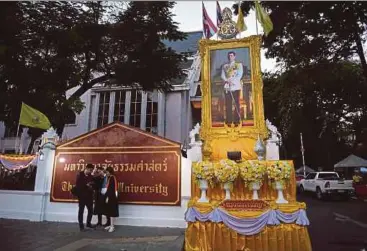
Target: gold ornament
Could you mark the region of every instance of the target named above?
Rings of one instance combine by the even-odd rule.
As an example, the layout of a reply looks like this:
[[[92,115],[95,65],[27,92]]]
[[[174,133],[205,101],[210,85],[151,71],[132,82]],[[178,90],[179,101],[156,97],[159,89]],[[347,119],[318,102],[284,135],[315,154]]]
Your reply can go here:
[[[222,13],[223,21],[220,25],[219,29],[218,36],[223,39],[229,39],[233,38],[237,35],[238,31],[237,32],[236,24],[232,19],[232,11],[227,7],[223,9]]]

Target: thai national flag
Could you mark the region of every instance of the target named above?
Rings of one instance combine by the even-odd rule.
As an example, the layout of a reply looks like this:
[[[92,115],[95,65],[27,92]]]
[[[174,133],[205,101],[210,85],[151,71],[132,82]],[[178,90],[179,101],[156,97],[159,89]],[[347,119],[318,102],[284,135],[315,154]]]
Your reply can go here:
[[[205,8],[204,3],[202,3],[203,15],[203,29],[204,37],[208,39],[214,35],[217,31],[217,28],[212,21],[207,13],[207,12]]]
[[[219,29],[219,27],[222,22],[223,21],[221,8],[218,1],[216,1],[217,9],[216,7],[217,13],[217,26]]]

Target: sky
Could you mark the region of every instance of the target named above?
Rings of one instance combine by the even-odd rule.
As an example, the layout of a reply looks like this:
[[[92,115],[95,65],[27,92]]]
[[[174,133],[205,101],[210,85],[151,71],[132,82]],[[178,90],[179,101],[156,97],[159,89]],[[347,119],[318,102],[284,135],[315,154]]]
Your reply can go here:
[[[202,30],[202,1],[177,1],[175,6],[172,11],[176,16],[172,18],[179,24],[179,29],[184,32],[193,31],[198,31]],[[245,36],[256,35],[256,19],[255,15],[252,10],[249,15],[245,17],[245,23],[248,29],[244,32]],[[276,63],[274,59],[267,59],[264,55],[265,52],[262,48],[261,53],[261,67],[262,71],[275,71]],[[214,23],[216,24],[216,1],[203,1],[208,14]],[[219,1],[222,11],[226,6],[232,10],[232,5],[236,2],[232,1]],[[258,22],[258,33],[262,35],[263,31],[261,25]],[[238,17],[234,17],[233,20],[236,21]]]

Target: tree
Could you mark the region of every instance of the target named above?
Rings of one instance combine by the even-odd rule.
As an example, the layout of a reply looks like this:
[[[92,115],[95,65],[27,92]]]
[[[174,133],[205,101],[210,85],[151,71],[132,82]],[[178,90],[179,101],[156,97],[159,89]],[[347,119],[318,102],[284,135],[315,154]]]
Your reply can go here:
[[[263,36],[263,46],[266,50],[266,57],[275,58],[284,66],[281,73],[270,75],[264,80],[271,89],[264,88],[265,109],[268,116],[273,117],[276,125],[280,127],[285,137],[287,149],[299,156],[299,133],[304,131],[306,144],[315,149],[314,156],[320,157],[316,161],[325,160],[330,153],[324,149],[333,149],[330,151],[336,153],[334,147],[348,149],[352,143],[354,148],[365,139],[365,134],[367,126],[366,109],[367,66],[362,44],[366,43],[367,3],[359,1],[347,2],[270,2],[260,2],[270,14],[274,27],[273,31],[267,36]],[[241,2],[241,8],[246,16],[253,7],[253,2]],[[356,135],[354,142],[343,142],[342,135]],[[233,5],[234,13],[238,14],[238,7]]]
[[[264,37],[264,46],[267,50],[266,57],[276,58],[279,62],[284,62],[287,68],[302,65],[306,66],[313,63],[325,60],[337,61],[350,59],[356,55],[358,56],[365,77],[367,80],[367,65],[362,45],[366,40],[365,36],[367,28],[367,3],[362,1],[334,2],[270,2],[260,2],[269,12],[274,25],[273,31],[266,37]],[[241,2],[241,8],[246,15],[253,6],[253,2]],[[238,10],[237,5],[233,5],[234,11],[238,15]]]
[[[360,124],[355,121],[365,120],[363,111],[367,110],[367,103],[363,94],[367,90],[360,65],[352,62],[326,62],[305,67],[301,66],[289,69],[283,73],[265,74],[264,79],[264,100],[266,117],[272,119],[284,137],[284,143],[289,157],[296,159],[298,164],[301,164],[299,132],[303,132],[305,147],[307,151],[309,164],[329,166],[340,158],[344,151],[351,148],[354,142],[348,142],[347,136],[359,133]]]
[[[20,105],[22,101],[44,112],[50,119],[53,125],[62,131],[64,124],[71,120],[75,112],[79,112],[83,109],[83,105],[80,101],[80,96],[96,84],[102,84],[124,86],[138,86],[147,90],[154,89],[167,90],[171,89],[170,80],[184,73],[180,68],[180,63],[185,60],[184,55],[178,54],[163,45],[162,39],[175,40],[181,40],[185,38],[184,33],[178,31],[177,24],[172,21],[172,16],[170,9],[174,6],[174,2],[130,2],[126,5],[107,2],[89,2],[85,3],[71,2],[2,2],[0,10],[1,14],[0,30],[3,35],[0,41],[0,90],[0,109],[5,112],[0,112],[0,121],[4,121],[7,126],[16,126],[19,117]],[[66,91],[72,88],[77,89],[70,97],[66,97]]]

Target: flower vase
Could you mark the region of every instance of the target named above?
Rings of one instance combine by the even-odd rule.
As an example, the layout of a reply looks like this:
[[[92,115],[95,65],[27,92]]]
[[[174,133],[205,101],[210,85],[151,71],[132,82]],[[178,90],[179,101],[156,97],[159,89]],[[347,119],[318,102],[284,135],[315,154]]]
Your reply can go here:
[[[199,202],[206,203],[210,202],[209,201],[206,196],[206,192],[208,188],[208,181],[203,179],[199,179],[199,186],[201,190],[201,196],[199,200],[197,201]]]
[[[230,191],[232,184],[231,182],[228,182],[224,183],[223,187],[225,191],[225,200],[230,200],[231,198]]]
[[[260,190],[260,184],[257,182],[253,182],[251,185],[251,187],[253,192],[252,199],[254,200],[258,200],[259,198],[258,194],[258,190]]]
[[[275,187],[277,191],[278,195],[276,202],[278,204],[287,204],[288,202],[289,201],[285,200],[283,193],[283,186],[282,182],[277,181],[276,183],[275,181]]]

